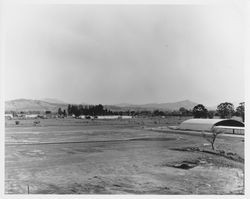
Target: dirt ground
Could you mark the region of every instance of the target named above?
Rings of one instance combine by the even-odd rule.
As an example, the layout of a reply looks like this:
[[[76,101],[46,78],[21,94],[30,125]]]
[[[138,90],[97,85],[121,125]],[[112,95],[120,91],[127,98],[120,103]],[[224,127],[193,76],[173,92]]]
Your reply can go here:
[[[119,120],[111,121],[68,119],[47,119],[41,120],[39,125],[33,127],[33,120],[20,120],[20,125],[16,125],[14,120],[6,120],[5,141],[5,194],[12,194],[139,194],[244,194],[244,137],[231,137],[221,136],[216,139],[216,149],[239,155],[243,161],[238,161],[218,155],[206,153],[199,151],[183,151],[175,149],[186,147],[210,148],[207,141],[201,136],[176,133],[166,131],[162,132],[152,131],[148,127],[176,125],[187,118],[138,118],[130,120]]]

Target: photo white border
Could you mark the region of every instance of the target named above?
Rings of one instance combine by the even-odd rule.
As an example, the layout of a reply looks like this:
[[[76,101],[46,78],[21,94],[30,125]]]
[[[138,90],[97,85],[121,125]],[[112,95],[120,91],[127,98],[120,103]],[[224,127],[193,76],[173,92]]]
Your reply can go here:
[[[157,198],[161,199],[166,198],[179,199],[193,198],[191,199],[202,198],[207,198],[211,199],[216,198],[235,199],[233,198],[241,199],[250,198],[249,191],[250,184],[249,183],[249,170],[250,166],[249,161],[249,149],[250,151],[249,142],[249,123],[250,117],[249,108],[250,108],[249,104],[250,94],[249,96],[250,74],[250,48],[249,50],[250,42],[250,22],[249,24],[250,16],[250,0],[154,0],[156,1],[148,0],[76,0],[2,0],[0,6],[0,46],[1,44],[0,53],[0,58],[1,62],[0,69],[0,113],[0,127],[1,131],[0,136],[1,144],[0,153],[1,161],[0,168],[1,172],[0,175],[0,179],[2,179],[0,183],[0,198],[6,199],[8,198],[12,199],[29,198],[37,198],[41,199],[46,198],[54,199],[75,198],[102,199],[117,198],[121,199],[136,198],[146,199]],[[16,4],[97,4],[95,5],[102,4],[134,4],[139,5],[148,4],[181,5],[185,4],[192,5],[206,5],[217,4],[215,5],[224,4],[231,4],[235,5],[239,4],[244,6],[246,10],[246,38],[245,65],[245,100],[246,104],[245,131],[245,194],[243,195],[42,195],[38,194],[32,195],[4,194],[4,142],[5,138],[4,134],[5,130],[4,125],[5,125],[4,118],[4,91],[5,85],[4,72],[5,64],[4,60],[5,56],[4,45],[5,37],[4,24],[6,7],[11,6]]]

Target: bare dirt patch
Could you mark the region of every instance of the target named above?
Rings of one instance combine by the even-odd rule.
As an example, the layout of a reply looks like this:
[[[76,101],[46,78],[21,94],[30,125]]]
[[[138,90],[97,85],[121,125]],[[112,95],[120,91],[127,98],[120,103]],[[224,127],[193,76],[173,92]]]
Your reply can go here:
[[[5,193],[12,194],[27,194],[27,186],[29,185],[30,193],[35,194],[158,194],[244,194],[244,161],[238,160],[235,154],[239,154],[239,157],[244,158],[244,143],[241,138],[218,138],[218,149],[223,150],[228,157],[224,157],[222,153],[216,154],[205,152],[208,148],[202,148],[204,141],[202,137],[190,135],[171,134],[146,130],[144,126],[156,125],[153,120],[145,119],[142,127],[134,122],[112,121],[91,121],[87,123],[79,120],[50,120],[42,121],[40,126],[33,126],[27,122],[24,126],[13,126],[6,128],[5,137]],[[166,123],[167,119],[159,122],[159,127]],[[25,145],[26,141],[34,143]],[[232,155],[233,159],[228,156]]]

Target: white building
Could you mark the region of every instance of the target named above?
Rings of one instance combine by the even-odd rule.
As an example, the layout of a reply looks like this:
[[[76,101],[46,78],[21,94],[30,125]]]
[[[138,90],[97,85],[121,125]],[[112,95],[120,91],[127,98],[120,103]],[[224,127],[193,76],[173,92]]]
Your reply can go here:
[[[5,119],[13,119],[13,114],[5,114]]]
[[[38,118],[38,114],[29,114],[24,116],[26,117],[24,118],[29,119],[34,119]]]
[[[103,116],[97,116],[97,119],[121,119],[121,116],[117,115],[107,115]]]
[[[128,116],[114,115],[110,115],[98,116],[94,117],[92,116],[80,115],[79,118],[82,119],[101,119],[105,120],[120,119],[131,119],[132,117],[133,116]]]

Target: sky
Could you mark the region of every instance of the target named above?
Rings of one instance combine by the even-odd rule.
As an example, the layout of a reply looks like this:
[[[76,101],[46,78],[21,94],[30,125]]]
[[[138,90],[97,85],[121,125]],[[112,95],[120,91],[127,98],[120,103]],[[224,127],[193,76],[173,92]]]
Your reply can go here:
[[[55,98],[70,103],[112,104],[125,103],[137,104],[174,102],[188,99],[200,103],[212,106],[226,101],[233,102],[244,101],[244,91],[245,29],[245,14],[243,6],[239,5],[102,5],[91,5],[49,4],[27,5],[10,6],[7,10],[4,22],[5,35],[4,40],[4,56],[5,100],[24,98],[30,99]]]

